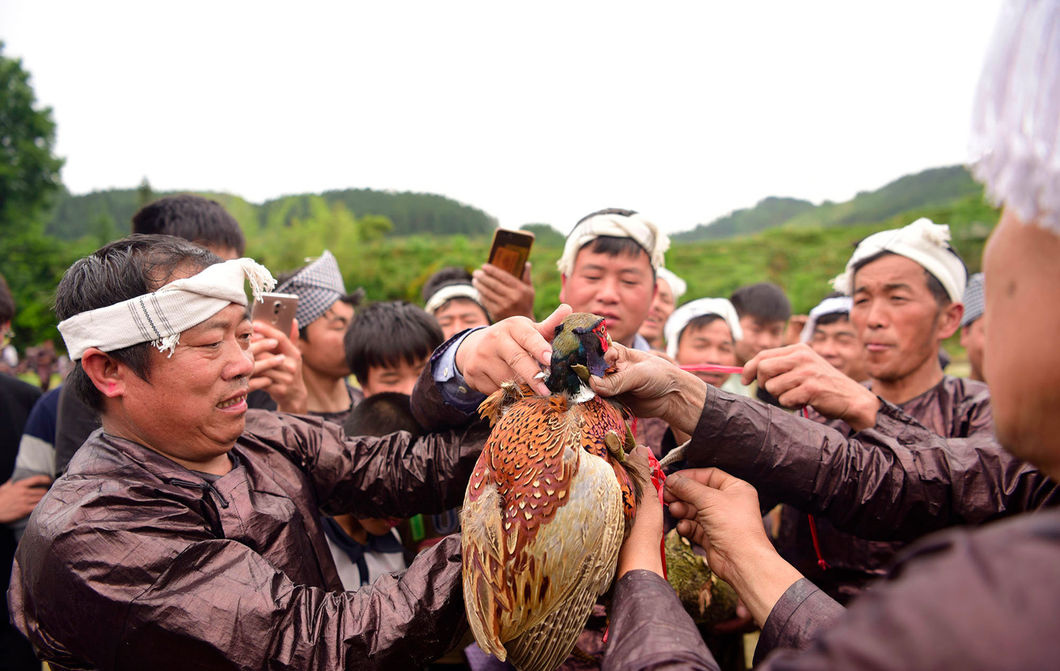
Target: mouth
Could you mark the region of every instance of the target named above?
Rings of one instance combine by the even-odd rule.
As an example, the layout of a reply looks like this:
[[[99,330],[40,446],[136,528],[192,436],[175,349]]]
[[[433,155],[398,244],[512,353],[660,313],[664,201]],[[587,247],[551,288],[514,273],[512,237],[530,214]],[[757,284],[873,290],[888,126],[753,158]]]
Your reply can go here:
[[[881,343],[870,342],[865,344],[865,349],[869,352],[881,352],[886,351],[892,348],[892,345]]]
[[[242,392],[215,405],[215,408],[222,410],[239,410],[247,408],[246,407],[247,392]]]

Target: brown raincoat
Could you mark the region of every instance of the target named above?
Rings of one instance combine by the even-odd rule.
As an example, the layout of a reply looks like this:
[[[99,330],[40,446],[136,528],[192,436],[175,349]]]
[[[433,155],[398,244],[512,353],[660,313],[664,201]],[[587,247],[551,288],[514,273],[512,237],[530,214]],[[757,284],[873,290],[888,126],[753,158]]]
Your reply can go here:
[[[365,517],[406,516],[419,512],[440,512],[458,504],[487,433],[481,427],[411,440],[405,432],[380,438],[346,438],[337,425],[318,419],[249,410],[246,430],[231,451],[233,470],[217,479],[205,478],[136,443],[94,432],[35,511],[19,549],[9,595],[15,622],[54,669],[193,669],[197,668],[278,669],[412,668],[447,651],[467,628],[461,591],[459,538],[451,536],[418,557],[406,573],[381,577],[371,587],[344,593],[318,520],[319,509],[329,513],[352,512]]]

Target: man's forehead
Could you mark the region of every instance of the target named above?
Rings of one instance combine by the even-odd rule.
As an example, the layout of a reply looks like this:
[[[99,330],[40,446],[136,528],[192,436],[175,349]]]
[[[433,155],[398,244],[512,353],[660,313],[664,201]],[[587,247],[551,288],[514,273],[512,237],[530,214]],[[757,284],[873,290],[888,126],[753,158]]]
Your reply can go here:
[[[574,268],[584,270],[596,269],[620,272],[633,271],[651,273],[651,264],[647,253],[640,249],[632,253],[623,251],[613,255],[608,253],[593,251],[590,244],[580,249],[575,259]]]
[[[235,303],[231,303],[211,317],[186,330],[186,332],[204,331],[217,328],[223,329],[234,328],[244,321],[249,322],[250,318],[246,307]]]
[[[887,254],[871,261],[855,271],[853,281],[854,291],[864,290],[871,284],[896,285],[906,285],[910,287],[922,287],[927,290],[927,272],[924,267],[912,259],[896,254]]]

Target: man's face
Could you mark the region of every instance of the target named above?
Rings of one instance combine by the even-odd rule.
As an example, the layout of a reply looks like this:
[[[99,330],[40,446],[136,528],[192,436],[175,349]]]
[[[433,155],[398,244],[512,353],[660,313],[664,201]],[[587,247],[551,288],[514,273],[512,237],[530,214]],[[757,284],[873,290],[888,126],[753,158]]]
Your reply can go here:
[[[638,332],[648,341],[654,343],[661,339],[665,323],[675,308],[675,301],[670,285],[660,277],[656,280],[656,292],[648,314]]]
[[[631,346],[635,335],[649,312],[655,291],[652,268],[647,254],[640,250],[634,255],[620,254],[616,256],[591,251],[591,243],[578,252],[569,277],[564,276],[559,298],[563,302],[569,304],[575,312],[589,312],[605,318],[606,328],[613,340],[627,346]]]
[[[233,445],[244,429],[249,376],[253,368],[253,360],[248,350],[252,329],[243,306],[232,304],[204,322],[181,333],[179,343],[171,356],[150,348],[149,382],[130,372],[123,377],[124,388],[116,411],[123,426],[121,435],[144,445],[194,470],[205,470],[203,463],[221,458]]]
[[[397,392],[411,396],[415,384],[427,363],[427,359],[421,359],[411,364],[402,358],[398,365],[385,367],[369,367],[366,381],[360,381],[363,393],[367,397],[384,392]]]
[[[687,326],[680,335],[676,358],[678,365],[710,364],[732,366],[737,362],[731,330],[725,320],[717,319],[704,326]],[[730,375],[710,372],[696,371],[696,375],[712,386],[720,387]]]
[[[311,323],[306,329],[306,339],[298,338],[297,345],[302,354],[303,366],[319,375],[336,379],[343,378],[351,373],[346,362],[343,338],[354,318],[354,307],[344,302],[336,300],[323,315]]]
[[[853,325],[846,317],[828,324],[816,324],[809,345],[819,355],[844,374],[859,382],[868,379],[865,350],[859,341]]]
[[[966,350],[971,368],[971,378],[980,381],[985,380],[983,369],[983,357],[985,341],[985,334],[984,321],[981,317],[962,329],[960,339],[961,344]]]
[[[1060,237],[1037,226],[1024,224],[1006,209],[985,250],[983,260],[986,306],[984,315],[985,327],[984,372],[990,386],[993,417],[998,440],[1014,454],[1038,466],[1054,478],[1060,477],[1060,450],[1056,438],[1060,431],[1060,350],[1053,345],[1060,328]]]
[[[736,354],[739,365],[743,365],[763,350],[779,347],[783,344],[785,321],[766,321],[752,315],[743,315],[739,320],[743,337],[736,345]]]
[[[952,335],[958,325],[945,315],[928,287],[926,274],[922,266],[904,256],[886,255],[864,266],[855,273],[851,320],[866,352],[868,372],[872,378],[887,381],[898,381],[919,370],[938,356],[939,341]],[[959,323],[960,308],[956,306],[956,316]]]
[[[488,326],[489,322],[486,314],[482,307],[470,299],[462,298],[454,298],[448,301],[435,311],[434,316],[442,331],[445,340],[465,329],[480,326]]]

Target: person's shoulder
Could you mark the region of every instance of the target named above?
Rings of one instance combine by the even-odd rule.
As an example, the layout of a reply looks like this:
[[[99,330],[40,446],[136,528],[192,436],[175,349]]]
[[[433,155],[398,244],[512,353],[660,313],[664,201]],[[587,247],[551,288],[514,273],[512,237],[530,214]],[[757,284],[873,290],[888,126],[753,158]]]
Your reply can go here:
[[[29,409],[43,395],[40,389],[13,376],[0,373],[0,396],[6,397],[6,402],[15,402]]]
[[[968,378],[963,378],[945,375],[939,386],[944,389],[956,400],[976,402],[989,402],[990,398],[990,393],[988,385],[984,382],[979,381]]]

